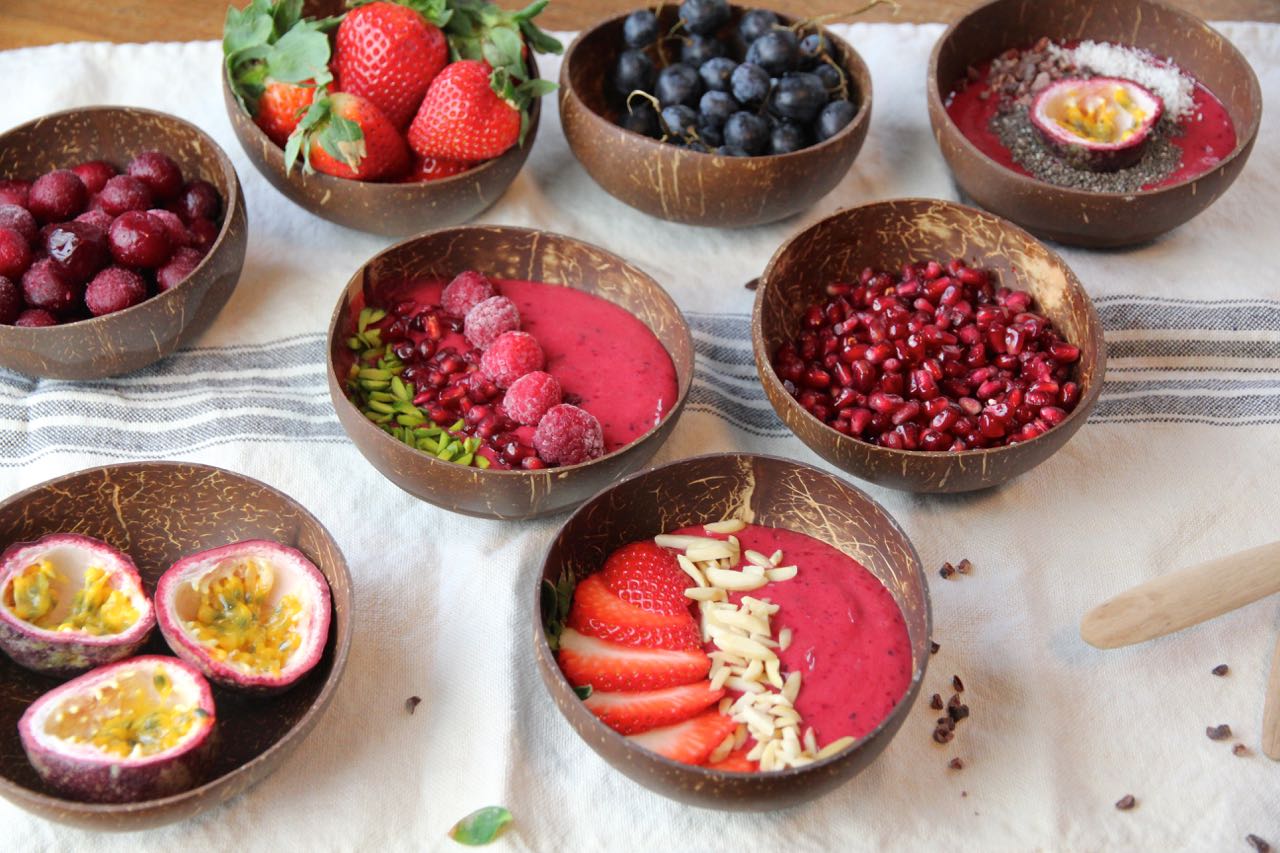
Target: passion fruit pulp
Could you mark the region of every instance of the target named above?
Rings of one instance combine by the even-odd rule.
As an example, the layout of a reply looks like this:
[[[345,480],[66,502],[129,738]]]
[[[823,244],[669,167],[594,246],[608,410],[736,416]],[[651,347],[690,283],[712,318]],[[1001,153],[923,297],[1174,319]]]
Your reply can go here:
[[[232,689],[267,693],[285,690],[318,664],[327,640],[330,620],[330,592],[324,576],[307,557],[297,550],[269,540],[248,540],[193,554],[175,563],[160,579],[156,595],[161,632],[175,653],[202,671],[214,683]]]
[[[155,623],[154,611],[133,561],[128,556],[102,541],[75,534],[50,534],[36,541],[12,545],[0,557],[0,646],[18,664],[32,670],[57,675],[72,675],[131,656],[145,642]]]
[[[62,796],[82,801],[107,803],[134,802],[170,795],[193,787],[204,777],[211,749],[216,710],[208,682],[195,668],[175,658],[162,656],[141,656],[95,669],[44,694],[30,706],[19,721],[19,734],[27,757],[46,785]]]
[[[1095,171],[1113,171],[1132,166],[1140,160],[1153,131],[1163,113],[1163,101],[1159,96],[1135,82],[1117,78],[1098,77],[1087,79],[1066,78],[1055,82],[1040,92],[1030,106],[1030,120],[1050,147],[1073,167]]]

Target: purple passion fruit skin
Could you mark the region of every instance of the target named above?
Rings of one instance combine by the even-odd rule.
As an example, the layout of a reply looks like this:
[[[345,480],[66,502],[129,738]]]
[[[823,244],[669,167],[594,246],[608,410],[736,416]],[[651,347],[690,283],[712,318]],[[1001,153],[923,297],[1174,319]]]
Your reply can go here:
[[[131,656],[144,644],[155,624],[154,611],[134,562],[125,554],[100,540],[75,534],[51,534],[32,542],[13,544],[0,555],[0,646],[19,666],[55,676],[70,676]]]
[[[1068,78],[1057,81],[1040,92],[1031,104],[1029,118],[1051,149],[1073,167],[1093,171],[1113,171],[1132,166],[1139,161],[1164,108],[1162,99],[1148,89],[1134,82],[1117,78],[1098,77],[1089,79]]]
[[[207,775],[212,751],[215,708],[209,684],[196,669],[176,658],[150,655],[137,657],[95,669],[44,694],[29,707],[19,721],[19,734],[27,757],[46,785],[62,797],[88,802],[105,803],[139,802],[175,794],[195,786]]]
[[[259,693],[275,693],[288,688],[318,664],[328,638],[331,607],[329,585],[319,570],[302,552],[269,540],[248,540],[193,554],[178,561],[160,578],[156,594],[158,621],[163,635],[171,649],[216,684],[230,689]]]

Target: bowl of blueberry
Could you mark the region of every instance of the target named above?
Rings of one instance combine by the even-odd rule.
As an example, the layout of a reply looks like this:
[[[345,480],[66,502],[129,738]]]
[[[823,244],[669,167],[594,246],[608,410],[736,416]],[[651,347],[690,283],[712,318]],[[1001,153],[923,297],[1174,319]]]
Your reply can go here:
[[[593,179],[612,195],[643,212],[667,220],[706,226],[745,227],[776,221],[804,210],[833,189],[850,168],[865,139],[870,119],[872,92],[869,70],[855,49],[819,25],[762,9],[748,9],[719,0],[687,0],[679,4],[639,10],[605,20],[579,36],[567,52],[560,77],[560,113],[570,148]]]

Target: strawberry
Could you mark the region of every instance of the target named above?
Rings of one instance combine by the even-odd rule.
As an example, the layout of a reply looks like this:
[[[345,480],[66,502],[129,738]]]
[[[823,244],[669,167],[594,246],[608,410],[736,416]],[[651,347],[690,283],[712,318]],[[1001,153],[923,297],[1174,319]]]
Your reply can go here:
[[[401,136],[376,106],[358,95],[338,92],[317,98],[289,140],[285,150],[286,167],[290,168],[301,151],[307,166],[332,176],[360,180],[373,180],[396,177],[409,167],[409,154]]]
[[[398,180],[402,182],[409,183],[431,181],[453,176],[469,170],[473,165],[466,162],[426,157],[415,157],[414,162],[409,172]]]
[[[712,709],[684,722],[627,736],[632,742],[669,759],[683,763],[696,765],[704,763],[717,746],[736,729],[737,724],[730,718]]]
[[[706,709],[725,695],[725,689],[711,689],[710,682],[705,680],[697,683],[641,692],[594,692],[584,700],[586,707],[607,725],[623,734],[637,733],[687,720]]]
[[[689,603],[683,592],[692,582],[679,566],[674,555],[651,541],[626,544],[611,554],[604,564],[602,575],[609,589],[621,599],[645,611],[671,615],[689,612]]]
[[[422,11],[437,18],[431,22],[417,10],[397,3],[380,0],[349,11],[336,31],[333,67],[336,90],[362,96],[376,105],[398,130],[404,130],[408,125],[432,81],[448,61],[449,50],[445,35],[437,24],[448,20],[444,2],[431,4]]]
[[[500,155],[518,142],[521,125],[521,112],[514,104],[500,98],[494,91],[490,81],[492,70],[485,61],[464,60],[450,64],[433,80],[409,129],[408,138],[412,149],[421,156],[474,161],[488,160]]]
[[[705,764],[709,769],[733,772],[756,772],[759,764],[747,758],[749,749],[745,747],[732,753],[720,762]]]
[[[582,633],[625,645],[664,649],[687,649],[700,647],[700,632],[688,611],[674,615],[650,613],[624,601],[610,591],[601,575],[597,573],[580,581],[575,590],[567,625]]]
[[[643,649],[621,645],[585,635],[567,627],[560,635],[558,661],[566,678],[575,686],[590,686],[594,689],[609,691],[651,690],[705,680],[711,665],[710,657],[700,649],[675,650]]]
[[[253,120],[277,145],[284,146],[288,138],[301,120],[303,115],[314,99],[316,89],[311,85],[302,85],[268,80],[262,95],[258,100]]]

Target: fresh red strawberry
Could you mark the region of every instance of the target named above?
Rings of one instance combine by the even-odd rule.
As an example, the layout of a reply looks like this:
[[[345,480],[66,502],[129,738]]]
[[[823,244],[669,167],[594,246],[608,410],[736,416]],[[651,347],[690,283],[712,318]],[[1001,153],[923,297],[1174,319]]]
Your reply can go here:
[[[722,771],[737,772],[755,772],[758,768],[758,763],[747,758],[749,749],[745,747],[732,753],[722,761],[705,765],[710,769]]]
[[[286,165],[291,167],[301,149],[308,165],[318,171],[338,177],[360,180],[372,180],[397,177],[409,167],[409,154],[402,137],[375,105],[360,96],[347,93],[333,93],[317,98],[289,140],[285,153]]]
[[[313,101],[315,94],[315,86],[268,81],[262,95],[258,101],[254,121],[276,144],[283,147]]]
[[[700,634],[696,624],[687,611],[676,615],[650,613],[624,601],[610,591],[601,575],[597,572],[580,581],[575,590],[567,625],[582,633],[625,645],[664,649],[687,649],[700,647]]]
[[[376,105],[399,131],[406,128],[433,80],[448,61],[448,44],[443,31],[416,10],[397,3],[380,1],[357,7],[347,13],[336,33],[334,57],[332,65],[337,90],[362,96]]]
[[[632,742],[672,760],[693,765],[703,764],[711,754],[738,725],[730,718],[711,710],[684,722],[628,736]]]
[[[594,692],[584,701],[588,709],[610,727],[623,734],[637,733],[687,720],[719,701],[725,694],[724,688],[712,690],[709,682],[705,680],[697,683],[641,692]]]
[[[437,158],[415,157],[411,170],[398,181],[405,183],[411,183],[433,181],[463,173],[467,171],[473,166],[469,163]]]
[[[488,160],[500,155],[517,143],[521,128],[521,112],[516,106],[498,96],[491,85],[491,67],[484,61],[463,60],[448,65],[433,81],[408,131],[409,144],[420,156],[472,161]]]
[[[602,574],[609,589],[621,599],[645,611],[672,615],[689,612],[689,601],[683,594],[693,581],[679,568],[675,555],[649,540],[622,546],[610,555],[603,566]]]
[[[621,645],[581,634],[571,628],[564,628],[559,641],[558,662],[566,678],[575,686],[590,686],[594,689],[608,691],[629,691],[652,690],[705,680],[712,662],[702,649],[671,650],[657,649],[644,649]]]

